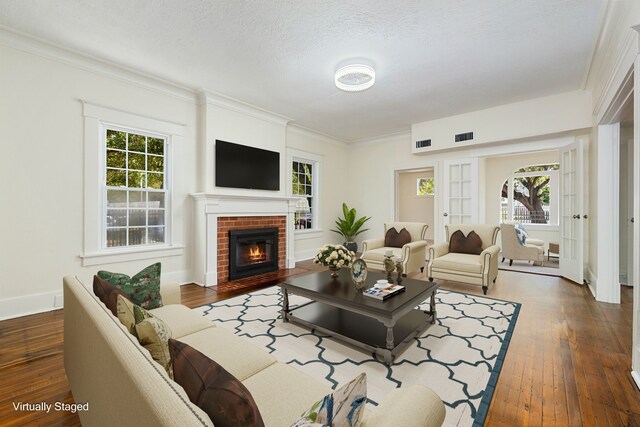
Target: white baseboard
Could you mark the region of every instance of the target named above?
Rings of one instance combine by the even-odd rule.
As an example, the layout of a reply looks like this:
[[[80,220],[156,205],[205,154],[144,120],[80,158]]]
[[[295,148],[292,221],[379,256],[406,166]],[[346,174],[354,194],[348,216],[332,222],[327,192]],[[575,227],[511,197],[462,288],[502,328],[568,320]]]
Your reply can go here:
[[[297,251],[295,253],[295,258],[296,262],[307,260],[315,258],[315,257],[317,253],[317,249],[307,249],[309,250]]]
[[[0,300],[0,320],[4,320],[44,312],[62,308],[63,304],[63,295],[61,291],[50,292],[28,295],[20,297],[9,298]]]
[[[586,268],[588,284],[589,289],[595,299],[596,297],[597,277],[594,275],[590,268]]]
[[[639,390],[640,388],[640,374],[638,373],[639,372],[634,370],[630,372],[633,379],[635,382],[635,383]]]

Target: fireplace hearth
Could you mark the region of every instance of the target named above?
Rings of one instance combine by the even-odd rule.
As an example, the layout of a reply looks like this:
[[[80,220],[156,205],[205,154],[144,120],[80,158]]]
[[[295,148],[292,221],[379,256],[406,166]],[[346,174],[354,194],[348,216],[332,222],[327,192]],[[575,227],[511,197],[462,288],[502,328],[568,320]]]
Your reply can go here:
[[[234,280],[278,270],[278,228],[264,228],[260,229],[229,230],[229,280]]]

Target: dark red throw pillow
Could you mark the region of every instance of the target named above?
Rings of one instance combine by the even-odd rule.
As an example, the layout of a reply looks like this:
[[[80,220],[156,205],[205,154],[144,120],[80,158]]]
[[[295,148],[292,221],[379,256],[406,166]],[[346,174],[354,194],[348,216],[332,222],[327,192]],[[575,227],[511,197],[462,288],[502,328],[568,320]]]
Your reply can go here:
[[[257,407],[250,393],[242,383],[217,363],[190,346],[174,339],[169,339],[169,348],[175,381],[182,386],[191,401],[209,415],[215,426],[242,427],[264,427],[264,423]]]
[[[102,279],[96,275],[94,275],[93,286],[93,292],[105,305],[113,314],[115,316],[117,316],[117,296],[121,295],[131,302],[131,298],[124,292],[106,280]]]
[[[389,247],[402,248],[406,244],[411,242],[411,236],[409,232],[404,228],[398,233],[396,229],[393,227],[388,229],[385,235],[385,241],[384,246]]]
[[[465,237],[461,230],[457,230],[451,235],[449,243],[449,253],[458,253],[478,255],[482,253],[482,241],[478,234],[474,231],[472,231]]]

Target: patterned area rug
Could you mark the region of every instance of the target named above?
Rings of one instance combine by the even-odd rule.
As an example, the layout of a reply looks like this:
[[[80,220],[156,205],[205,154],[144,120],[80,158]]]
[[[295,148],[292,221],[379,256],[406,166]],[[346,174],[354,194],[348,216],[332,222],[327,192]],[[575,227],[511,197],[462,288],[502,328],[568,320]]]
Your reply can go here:
[[[393,388],[416,383],[423,384],[434,390],[445,403],[447,410],[445,426],[482,426],[519,312],[520,304],[467,294],[439,290],[437,294],[437,323],[428,327],[389,367],[372,355],[320,333],[289,323],[283,323],[279,314],[282,298],[278,286],[265,289],[193,309],[220,326],[230,329],[239,335],[251,338],[253,343],[265,349],[281,362],[294,366],[334,388],[349,381],[361,372],[367,372],[368,404],[377,406]],[[302,304],[308,299],[290,295],[290,306]],[[428,311],[428,302],[419,307]]]

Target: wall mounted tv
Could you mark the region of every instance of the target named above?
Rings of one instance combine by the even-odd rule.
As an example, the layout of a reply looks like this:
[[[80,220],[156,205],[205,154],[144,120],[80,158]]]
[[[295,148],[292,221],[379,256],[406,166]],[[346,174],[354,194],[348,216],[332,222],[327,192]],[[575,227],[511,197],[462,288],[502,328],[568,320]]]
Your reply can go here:
[[[252,189],[280,191],[280,155],[276,152],[242,145],[219,140],[216,140],[215,153],[215,186],[220,187]]]

